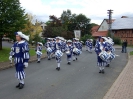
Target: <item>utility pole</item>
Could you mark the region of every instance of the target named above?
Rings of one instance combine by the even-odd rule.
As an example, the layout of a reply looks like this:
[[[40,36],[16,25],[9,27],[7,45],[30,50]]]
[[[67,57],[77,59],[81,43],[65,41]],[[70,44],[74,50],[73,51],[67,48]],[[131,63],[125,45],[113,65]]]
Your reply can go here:
[[[111,36],[111,38],[113,38],[112,31],[112,15],[113,11],[112,13],[113,10],[109,9],[111,10],[107,10],[108,12],[107,13],[109,17],[109,23],[108,21],[109,27],[109,33]]]

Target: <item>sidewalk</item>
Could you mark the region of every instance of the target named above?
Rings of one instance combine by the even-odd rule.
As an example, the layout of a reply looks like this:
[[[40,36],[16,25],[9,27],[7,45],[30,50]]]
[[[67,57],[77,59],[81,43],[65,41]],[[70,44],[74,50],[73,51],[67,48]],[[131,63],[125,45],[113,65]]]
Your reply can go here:
[[[133,56],[131,56],[130,55],[129,60],[126,66],[116,80],[109,90],[106,94],[103,99],[133,99]]]
[[[10,61],[6,61],[8,62],[0,62],[0,70],[2,70],[10,68],[14,66],[14,64],[10,64]],[[37,57],[35,56],[31,56],[33,57],[30,57],[29,63],[36,61],[37,61]],[[42,56],[42,60],[44,58],[46,58],[46,54],[45,52]]]

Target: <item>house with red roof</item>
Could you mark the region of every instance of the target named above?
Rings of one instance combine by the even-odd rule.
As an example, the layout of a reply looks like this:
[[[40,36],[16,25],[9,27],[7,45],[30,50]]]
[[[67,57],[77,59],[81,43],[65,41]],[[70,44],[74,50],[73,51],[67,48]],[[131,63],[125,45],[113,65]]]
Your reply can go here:
[[[97,29],[97,31],[93,32],[92,31],[92,36],[96,38],[100,36],[107,36],[108,35],[109,25],[110,21],[109,23],[109,19],[104,19],[100,25]],[[112,19],[111,22],[112,23],[116,20]],[[92,29],[95,28],[94,26]]]

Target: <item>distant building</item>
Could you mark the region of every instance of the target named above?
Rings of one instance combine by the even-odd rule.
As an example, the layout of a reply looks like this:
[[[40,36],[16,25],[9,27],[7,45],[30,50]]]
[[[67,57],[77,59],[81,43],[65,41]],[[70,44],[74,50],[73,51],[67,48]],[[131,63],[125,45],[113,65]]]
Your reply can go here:
[[[41,26],[43,30],[44,31],[47,25],[44,23],[42,23]],[[42,37],[43,37],[42,32],[40,32],[39,36]]]
[[[126,16],[122,16],[121,18],[116,19],[112,25],[112,31],[115,37],[118,37],[122,40],[127,40],[128,44],[129,45],[133,45],[133,18],[130,18]]]
[[[95,31],[96,33],[99,27],[99,25],[97,26],[93,26],[91,29],[91,34],[95,33]]]
[[[93,37],[106,36],[108,35],[109,25],[109,19],[104,19],[101,24],[97,30],[98,31],[93,32],[92,35]],[[112,23],[116,20],[112,19],[111,22]]]

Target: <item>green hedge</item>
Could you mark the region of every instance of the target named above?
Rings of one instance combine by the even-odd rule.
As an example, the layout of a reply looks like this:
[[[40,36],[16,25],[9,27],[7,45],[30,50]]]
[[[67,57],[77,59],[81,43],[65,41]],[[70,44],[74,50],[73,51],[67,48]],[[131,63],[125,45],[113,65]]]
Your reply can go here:
[[[121,43],[121,39],[117,37],[113,37],[114,44],[116,44],[120,45]]]

